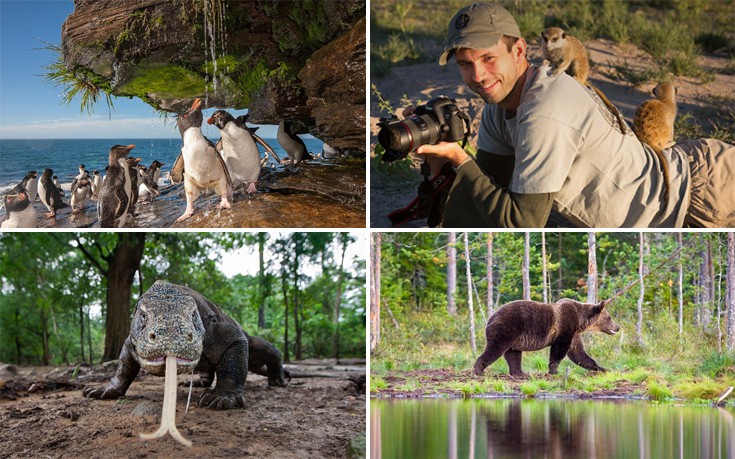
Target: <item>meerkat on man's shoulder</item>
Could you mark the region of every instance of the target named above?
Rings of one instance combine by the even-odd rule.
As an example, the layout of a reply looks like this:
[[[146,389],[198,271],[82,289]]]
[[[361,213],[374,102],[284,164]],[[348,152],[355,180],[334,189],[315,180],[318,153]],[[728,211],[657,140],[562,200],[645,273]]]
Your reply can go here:
[[[590,68],[588,52],[579,39],[566,33],[563,29],[556,27],[549,27],[542,32],[541,48],[545,59],[552,68],[552,76],[565,72],[580,82],[583,86],[587,86],[595,92],[616,118],[623,134],[627,133],[626,124],[620,112],[599,89],[590,84],[588,80]]]

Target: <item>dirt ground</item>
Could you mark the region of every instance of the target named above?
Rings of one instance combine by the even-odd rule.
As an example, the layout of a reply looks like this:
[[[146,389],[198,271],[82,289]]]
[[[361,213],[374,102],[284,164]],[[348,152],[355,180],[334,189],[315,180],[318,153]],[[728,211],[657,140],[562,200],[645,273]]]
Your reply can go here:
[[[190,375],[179,375],[179,383],[188,383],[177,391],[177,426],[182,435],[194,444],[189,448],[178,443],[171,436],[145,441],[139,439],[137,434],[154,432],[159,426],[163,395],[163,378],[141,373],[131,386],[124,398],[117,400],[93,400],[82,397],[81,389],[86,385],[107,384],[116,367],[109,363],[91,368],[80,366],[74,379],[70,378],[74,371],[74,367],[0,367],[0,457],[135,457],[193,457],[322,458],[365,457],[366,412],[365,361],[352,360],[336,363],[325,361],[304,361],[284,366],[296,376],[309,375],[313,377],[294,377],[288,387],[269,388],[265,377],[249,374],[245,388],[246,409],[215,411],[194,405],[204,389],[194,387],[188,413],[184,415]],[[363,377],[360,385],[349,379]]]
[[[469,143],[476,147],[477,131],[483,106],[482,100],[466,87],[453,60],[444,68],[438,66],[438,57],[444,49],[431,41],[420,43],[425,55],[437,55],[436,61],[393,68],[386,77],[371,80],[383,98],[398,115],[409,103],[424,102],[441,95],[456,99],[458,105],[473,119],[472,132]],[[649,82],[639,87],[613,79],[615,65],[625,65],[636,71],[652,67],[656,64],[649,55],[632,45],[620,46],[608,40],[596,39],[585,43],[590,55],[591,70],[590,82],[600,89],[621,112],[630,126],[637,107],[650,98],[655,82]],[[698,65],[713,72],[715,76],[714,81],[703,84],[699,79],[687,77],[674,77],[672,81],[677,88],[678,117],[691,112],[697,119],[702,118],[703,109],[708,106],[707,97],[725,97],[730,101],[735,83],[735,76],[726,70],[732,61],[724,56],[705,55],[698,58]],[[390,166],[372,164],[370,190],[370,224],[372,228],[390,228],[391,224],[386,215],[392,211],[406,206],[415,198],[421,178],[417,169],[412,176],[390,173]],[[377,140],[379,118],[391,115],[381,110],[375,92],[370,93],[370,109],[371,153]],[[529,61],[540,65],[542,57],[539,45],[531,43],[528,50]],[[548,226],[569,226],[565,219],[551,218]],[[426,227],[426,219],[408,223],[405,227]],[[708,123],[719,123],[718,119],[710,119]]]

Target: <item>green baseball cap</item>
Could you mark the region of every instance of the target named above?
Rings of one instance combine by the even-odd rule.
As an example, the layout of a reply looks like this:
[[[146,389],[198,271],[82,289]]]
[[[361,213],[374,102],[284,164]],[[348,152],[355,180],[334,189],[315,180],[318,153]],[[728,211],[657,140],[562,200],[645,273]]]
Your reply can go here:
[[[520,31],[513,16],[505,9],[496,3],[475,3],[458,11],[448,25],[448,32],[447,45],[439,60],[439,65],[446,65],[448,59],[460,48],[483,49],[495,46],[503,35],[517,38],[521,37]]]

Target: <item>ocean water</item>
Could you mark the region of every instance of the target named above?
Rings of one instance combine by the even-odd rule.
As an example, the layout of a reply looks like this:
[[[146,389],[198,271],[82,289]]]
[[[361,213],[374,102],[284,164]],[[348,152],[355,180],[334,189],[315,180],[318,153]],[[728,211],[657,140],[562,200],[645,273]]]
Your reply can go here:
[[[108,155],[110,147],[116,144],[126,145],[133,144],[137,147],[131,151],[131,156],[143,158],[140,163],[148,167],[155,159],[163,162],[162,177],[168,174],[181,149],[181,138],[174,139],[0,139],[0,193],[4,193],[19,183],[28,171],[36,170],[39,178],[44,169],[51,168],[64,189],[69,189],[71,182],[78,173],[78,166],[83,163],[91,175],[93,170],[98,169],[103,176],[104,169],[108,162]],[[302,137],[309,151],[313,154],[321,152],[323,143],[317,139],[309,137]],[[288,157],[274,137],[262,139],[283,159]],[[262,157],[266,155],[264,148],[258,145]],[[216,143],[219,139],[209,139]]]

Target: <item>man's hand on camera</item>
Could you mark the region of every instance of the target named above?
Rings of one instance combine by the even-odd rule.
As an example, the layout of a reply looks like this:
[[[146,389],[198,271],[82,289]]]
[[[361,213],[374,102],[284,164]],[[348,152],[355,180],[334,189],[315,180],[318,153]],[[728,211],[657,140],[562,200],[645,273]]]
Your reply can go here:
[[[443,163],[445,161],[435,161],[438,160],[448,160],[455,168],[459,166],[470,157],[461,147],[457,142],[440,142],[434,145],[421,145],[415,152],[421,157],[427,157],[430,163],[439,162]]]

